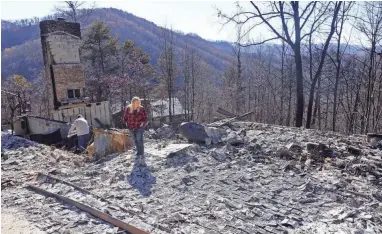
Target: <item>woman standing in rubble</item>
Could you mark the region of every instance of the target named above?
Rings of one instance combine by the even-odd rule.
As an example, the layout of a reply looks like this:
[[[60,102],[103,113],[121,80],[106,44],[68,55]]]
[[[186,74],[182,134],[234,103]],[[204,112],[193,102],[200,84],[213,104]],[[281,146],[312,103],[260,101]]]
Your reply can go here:
[[[124,121],[126,125],[130,132],[130,133],[134,140],[136,148],[136,159],[139,163],[142,159],[143,161],[144,151],[143,134],[147,121],[147,115],[145,109],[141,105],[141,101],[139,97],[133,97],[131,102],[130,104],[126,109],[124,115]]]

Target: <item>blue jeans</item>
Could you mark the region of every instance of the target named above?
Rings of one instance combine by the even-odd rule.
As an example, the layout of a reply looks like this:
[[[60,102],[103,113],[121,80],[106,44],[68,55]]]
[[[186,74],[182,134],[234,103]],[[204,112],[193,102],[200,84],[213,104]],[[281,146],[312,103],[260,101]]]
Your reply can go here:
[[[89,134],[84,134],[86,135],[82,135],[78,136],[78,147],[80,151],[84,151],[87,147]]]
[[[139,127],[138,129],[134,130],[129,129],[129,131],[134,140],[136,148],[136,155],[140,155],[142,156],[144,155],[144,151],[143,134],[144,130],[143,127]]]

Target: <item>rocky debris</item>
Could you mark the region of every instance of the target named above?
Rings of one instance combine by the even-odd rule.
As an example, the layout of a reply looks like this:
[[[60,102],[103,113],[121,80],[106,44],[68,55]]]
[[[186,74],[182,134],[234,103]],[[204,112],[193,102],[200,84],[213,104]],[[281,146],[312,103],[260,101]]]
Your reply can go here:
[[[371,146],[371,147],[380,149],[381,151],[382,149],[382,139],[380,140],[377,139],[379,138],[371,138],[369,142]]]
[[[198,160],[195,156],[187,154],[178,154],[167,158],[166,162],[166,166],[169,167],[182,167],[186,165],[190,165],[188,164],[192,162],[197,162]]]
[[[302,147],[298,144],[294,143],[291,143],[285,147],[290,151],[294,153],[301,153],[302,151]]]
[[[244,144],[244,137],[239,135],[235,132],[231,131],[233,132],[230,132],[227,136],[223,138],[223,142],[224,141],[234,146],[241,145],[239,144]]]
[[[152,135],[153,138],[156,139],[170,139],[174,138],[176,134],[175,133],[173,129],[169,125],[165,124],[164,125],[156,130]]]
[[[277,157],[283,159],[290,160],[294,158],[293,153],[291,152],[286,148],[281,148],[277,150],[276,153]]]
[[[320,143],[316,143],[308,142],[306,146],[307,151],[311,154],[314,154],[319,155],[323,157],[332,157],[333,155],[333,150],[328,147],[324,144]]]
[[[24,138],[9,134],[3,134],[2,132],[1,139],[1,147],[2,151],[7,150],[12,150],[21,148],[25,148],[32,147],[37,145],[37,143]]]
[[[361,155],[361,150],[357,148],[350,146],[348,147],[347,148],[348,152],[352,154],[357,156]]]
[[[367,136],[367,141],[369,142],[374,139],[376,141],[382,141],[382,134],[372,133],[368,133]]]
[[[184,177],[182,180],[183,183],[187,186],[189,186],[195,183],[196,177],[194,176],[186,176],[188,177]]]
[[[190,122],[185,122],[187,123],[182,123],[179,127],[179,131],[183,137],[187,139],[188,141],[198,143],[205,143],[206,139],[210,138],[209,137],[206,132],[204,126],[196,123]]]
[[[208,136],[208,137],[205,141],[205,142],[208,146],[210,144],[215,144],[223,142],[222,141],[222,136],[223,130],[215,127],[207,127],[205,126],[204,128],[206,133]]]
[[[292,229],[299,226],[297,221],[292,219],[285,218],[285,219],[281,221],[281,225],[289,228],[293,228]]]
[[[228,157],[225,152],[224,148],[220,149],[215,149],[217,148],[213,149],[209,152],[210,156],[219,162],[223,162],[227,160],[228,158]]]
[[[29,220],[48,233],[63,233],[67,232],[82,233],[115,233],[114,227],[77,210],[61,204],[54,199],[42,197],[22,188],[34,178],[37,171],[54,174],[126,208],[129,212],[122,212],[114,207],[87,196],[83,196],[64,186],[54,185],[49,187],[50,191],[65,195],[98,208],[151,233],[336,233],[382,233],[382,193],[382,151],[368,143],[365,136],[354,135],[345,136],[338,133],[245,122],[232,122],[211,131],[222,136],[222,142],[210,138],[211,132],[203,130],[213,145],[196,145],[175,139],[145,139],[146,160],[136,160],[131,150],[99,163],[85,163],[77,156],[58,150],[38,145],[34,147],[5,150],[1,157],[10,162],[2,165],[2,175],[6,186],[2,187],[2,205],[17,209],[19,213],[26,214]],[[349,146],[358,149],[363,153],[357,156],[348,151]],[[199,136],[202,144],[206,139]]]
[[[372,194],[373,197],[379,201],[382,202],[382,192],[380,191],[374,191]]]
[[[145,151],[149,154],[154,155],[157,157],[165,158],[172,157],[178,155],[191,154],[192,152],[196,152],[200,149],[199,148],[198,146],[194,144],[180,143],[179,144],[175,143],[171,143],[167,144],[160,144],[156,145],[159,147],[154,148],[148,147]]]
[[[247,136],[249,140],[249,142],[255,143],[256,142],[258,137],[261,137],[261,135],[263,132],[264,131],[252,130],[248,130],[246,133]]]
[[[262,150],[261,146],[259,144],[251,143],[253,142],[249,143],[246,147],[247,150],[252,153],[257,154],[261,152]]]

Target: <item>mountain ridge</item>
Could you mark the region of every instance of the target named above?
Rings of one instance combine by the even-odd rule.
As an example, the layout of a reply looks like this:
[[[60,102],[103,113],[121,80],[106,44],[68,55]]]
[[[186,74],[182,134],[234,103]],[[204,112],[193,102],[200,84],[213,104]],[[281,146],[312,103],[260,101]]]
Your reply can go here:
[[[23,25],[18,25],[10,21],[2,20],[2,47],[2,80],[14,74],[20,74],[24,76],[29,80],[33,80],[43,68],[43,63],[38,23]],[[150,55],[152,65],[155,67],[160,54],[160,39],[158,36],[163,28],[149,21],[122,10],[114,8],[97,8],[89,19],[89,23],[100,19],[109,26],[111,34],[119,37],[119,44],[126,40],[133,40],[136,45],[141,47],[146,54]],[[218,74],[222,73],[227,65],[231,62],[232,56],[232,46],[229,42],[221,41],[209,41],[195,34],[185,34],[178,31],[174,31],[175,45],[178,51],[182,51],[187,41],[189,47],[194,49],[200,55],[201,59],[210,65]],[[80,22],[83,33],[90,24]],[[30,58],[29,54],[33,55],[33,59]]]

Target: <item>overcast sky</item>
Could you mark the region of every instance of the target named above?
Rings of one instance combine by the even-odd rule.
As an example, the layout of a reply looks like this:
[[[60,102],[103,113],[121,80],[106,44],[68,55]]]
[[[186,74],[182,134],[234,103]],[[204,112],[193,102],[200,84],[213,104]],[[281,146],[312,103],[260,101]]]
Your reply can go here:
[[[195,33],[206,39],[213,40],[226,40],[235,41],[235,31],[233,26],[229,26],[222,28],[221,20],[218,19],[216,7],[227,12],[231,12],[235,11],[235,5],[234,1],[230,2],[191,2],[141,1],[96,1],[97,7],[111,7],[118,8],[153,22],[158,25],[162,26],[166,25],[180,31],[187,33]],[[53,13],[55,5],[64,4],[59,2],[29,1],[5,1],[1,0],[1,18],[7,20],[12,20],[24,18],[30,18],[35,16],[40,17]]]
[[[205,2],[197,1],[166,1],[126,0],[124,1],[96,1],[96,7],[111,7],[123,10],[153,22],[157,25],[171,27],[175,30],[181,31],[185,33],[195,33],[204,38],[210,40],[217,40],[236,41],[236,30],[233,24],[222,27],[222,20],[217,17],[217,9],[221,9],[225,13],[231,15],[237,11],[235,0],[231,2],[209,1]],[[23,18],[42,17],[54,13],[54,7],[64,4],[63,2],[26,0],[22,1],[7,1],[1,0],[1,19],[10,20],[22,19]],[[257,28],[251,32],[250,39],[257,40],[271,38],[274,36],[265,27]],[[355,33],[350,33],[353,29],[350,24],[346,24],[343,35],[345,40],[351,38],[351,44],[359,44],[362,39],[360,35]],[[240,2],[240,5],[247,9],[253,9],[249,2]]]

